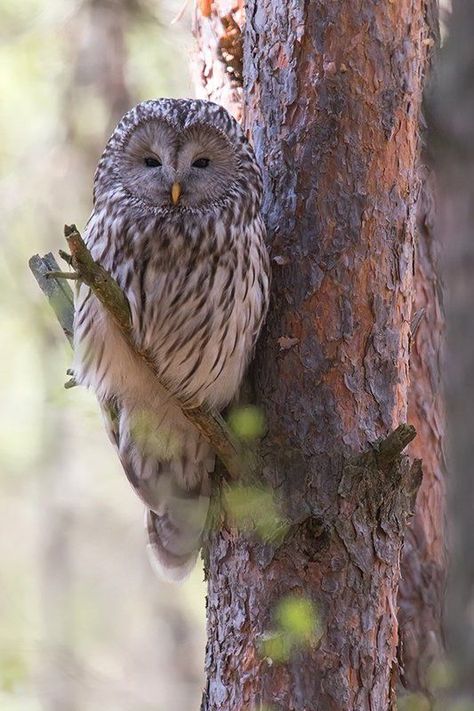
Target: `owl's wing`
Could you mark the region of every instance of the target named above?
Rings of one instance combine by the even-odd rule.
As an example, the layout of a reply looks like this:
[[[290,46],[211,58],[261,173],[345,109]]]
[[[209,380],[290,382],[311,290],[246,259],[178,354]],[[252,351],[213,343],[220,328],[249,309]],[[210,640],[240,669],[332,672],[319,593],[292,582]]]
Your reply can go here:
[[[107,435],[117,451],[119,448],[119,424],[120,406],[116,400],[109,399],[109,400],[100,403],[103,420]]]
[[[153,499],[146,487],[146,482],[141,482],[135,473],[133,462],[121,446],[121,437],[120,420],[122,408],[120,402],[116,399],[110,399],[100,403],[101,410],[105,427],[107,434],[117,453],[127,478],[136,493],[146,506],[153,507]]]
[[[127,413],[118,400],[114,399],[101,403],[103,418],[108,435],[117,452],[129,483],[147,508],[145,523],[148,536],[148,550],[153,567],[167,580],[181,581],[193,568],[198,554],[209,508],[210,492],[210,474],[213,470],[215,458],[209,446],[192,427],[184,436],[181,455],[171,459],[158,457],[140,450],[131,433]]]

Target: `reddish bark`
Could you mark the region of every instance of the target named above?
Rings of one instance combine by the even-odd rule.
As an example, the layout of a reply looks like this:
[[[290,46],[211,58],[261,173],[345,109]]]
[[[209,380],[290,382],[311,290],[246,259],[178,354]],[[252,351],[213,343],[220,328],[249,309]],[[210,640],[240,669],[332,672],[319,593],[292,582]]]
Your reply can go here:
[[[309,4],[279,0],[249,0],[245,30],[244,77],[245,117],[264,173],[265,195],[264,210],[269,231],[274,273],[272,308],[253,370],[256,394],[266,413],[269,430],[262,447],[266,465],[261,479],[275,491],[291,526],[286,539],[279,545],[240,533],[229,521],[212,534],[208,551],[208,685],[202,707],[209,711],[249,711],[270,703],[272,709],[385,710],[392,705],[398,628],[396,617],[401,548],[418,473],[405,465],[380,467],[373,461],[353,459],[407,417],[414,268],[413,259],[416,214],[418,134],[425,54],[431,40],[423,0],[377,5],[360,0],[350,3],[317,0]],[[271,664],[262,652],[262,641],[273,625],[272,616],[279,600],[287,594],[309,597],[320,609],[325,630],[320,641],[294,652],[287,662]],[[438,454],[433,452],[429,471],[438,472]],[[415,387],[412,400],[419,408],[421,390]],[[422,431],[424,452],[432,423]],[[223,2],[215,3],[216,16],[204,20],[216,22]],[[436,528],[437,513],[423,521]],[[209,40],[196,26],[202,46]],[[430,262],[420,260],[421,274]],[[431,498],[423,492],[420,503]]]
[[[412,322],[415,332],[412,338],[410,362],[410,383],[408,421],[416,427],[418,435],[410,447],[410,455],[422,459],[424,476],[417,499],[415,515],[407,531],[402,558],[402,574],[399,593],[401,640],[399,655],[404,685],[411,689],[426,690],[429,685],[427,675],[433,662],[441,657],[443,646],[442,615],[446,578],[446,556],[445,519],[446,497],[445,466],[443,446],[445,425],[443,390],[441,380],[444,333],[444,318],[438,266],[438,247],[434,229],[434,176],[425,166],[422,177],[423,185],[418,207],[416,269]]]
[[[414,294],[412,310],[412,334],[410,364],[410,382],[408,408],[408,421],[416,426],[418,436],[409,449],[411,456],[422,459],[424,476],[417,500],[415,515],[408,529],[403,550],[399,598],[400,649],[401,675],[404,685],[413,690],[428,690],[431,665],[443,655],[442,615],[446,578],[446,528],[445,524],[446,492],[444,451],[445,419],[442,380],[442,354],[445,334],[442,289],[439,274],[439,255],[438,232],[435,228],[438,193],[434,173],[427,165],[431,162],[426,152],[422,157],[420,168],[421,186],[417,212]],[[427,0],[425,12],[429,35],[424,43],[426,73],[430,72],[435,52],[439,44],[438,4],[436,0]]]
[[[443,242],[443,266],[447,289],[447,305],[448,341],[446,365],[447,377],[447,405],[449,429],[450,459],[453,470],[450,497],[451,560],[447,602],[447,627],[448,649],[455,672],[455,687],[451,691],[453,696],[459,695],[460,706],[472,707],[474,703],[474,593],[473,518],[474,504],[473,470],[474,452],[473,419],[474,385],[474,243],[473,236],[474,214],[474,45],[472,41],[474,29],[474,16],[472,0],[453,0],[447,40],[439,69],[437,86],[432,98],[433,144],[440,176],[441,231]]]
[[[214,0],[210,2],[206,1],[196,3],[194,26],[194,32],[199,41],[199,52],[195,66],[195,76],[197,89],[203,96],[223,105],[240,121],[242,114],[242,78],[243,46],[242,31],[245,17],[244,0]]]

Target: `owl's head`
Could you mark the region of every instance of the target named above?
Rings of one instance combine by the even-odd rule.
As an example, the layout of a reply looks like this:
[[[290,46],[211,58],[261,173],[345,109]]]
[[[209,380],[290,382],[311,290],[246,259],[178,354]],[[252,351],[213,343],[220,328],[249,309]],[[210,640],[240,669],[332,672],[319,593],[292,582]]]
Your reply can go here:
[[[162,99],[140,103],[121,120],[108,143],[96,175],[95,194],[102,188],[121,187],[126,195],[153,209],[173,213],[196,209],[201,211],[222,201],[246,181],[251,180],[249,169],[258,183],[259,177],[253,153],[239,126],[222,107],[207,101]]]

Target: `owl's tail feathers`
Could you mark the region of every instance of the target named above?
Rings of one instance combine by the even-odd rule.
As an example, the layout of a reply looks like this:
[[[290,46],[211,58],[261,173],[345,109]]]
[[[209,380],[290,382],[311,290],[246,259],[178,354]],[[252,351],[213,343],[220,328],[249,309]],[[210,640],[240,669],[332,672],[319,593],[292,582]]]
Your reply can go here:
[[[207,492],[203,493],[202,489],[198,492],[194,491],[178,490],[175,485],[174,492],[161,504],[159,513],[149,509],[146,514],[146,526],[148,537],[147,550],[153,567],[161,577],[169,581],[177,582],[185,579],[193,569],[201,546],[202,536],[205,527],[210,500]]]

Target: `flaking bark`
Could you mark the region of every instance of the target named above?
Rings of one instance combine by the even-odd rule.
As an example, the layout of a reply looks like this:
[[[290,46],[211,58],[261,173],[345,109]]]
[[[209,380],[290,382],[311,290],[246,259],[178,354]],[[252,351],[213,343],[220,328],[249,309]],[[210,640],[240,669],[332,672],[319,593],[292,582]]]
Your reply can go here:
[[[438,190],[429,149],[425,145],[419,167],[420,189],[417,206],[414,292],[411,323],[410,382],[408,397],[408,418],[416,427],[418,435],[409,450],[409,455],[423,459],[424,478],[417,499],[414,518],[408,529],[402,555],[402,573],[399,592],[399,614],[400,634],[399,657],[403,684],[411,690],[430,692],[433,665],[441,660],[443,653],[443,613],[447,563],[446,548],[446,466],[444,454],[445,425],[444,396],[442,381],[445,328],[443,294],[439,263],[439,234],[437,214]],[[428,32],[423,44],[425,72],[428,81],[435,70],[439,47],[439,10],[437,0],[428,0],[424,9]],[[421,120],[425,144],[429,141],[429,133],[426,129],[426,120]]]
[[[447,375],[447,405],[449,429],[450,461],[453,470],[449,508],[451,528],[450,577],[447,600],[447,636],[450,661],[455,671],[451,696],[467,708],[474,704],[474,624],[472,612],[474,603],[473,515],[474,507],[473,467],[474,455],[473,421],[474,383],[473,371],[474,359],[474,129],[474,45],[472,41],[474,29],[474,14],[471,0],[454,0],[448,36],[440,63],[436,86],[431,98],[432,146],[440,176],[440,220],[443,245],[443,271],[447,286],[447,310],[448,336],[446,367]]]
[[[242,117],[243,97],[242,87],[243,73],[243,30],[245,14],[244,7],[244,0],[216,0],[209,2],[196,2],[194,20],[194,33],[199,39],[199,51],[193,64],[196,88],[203,98],[210,99],[225,106],[239,121]]]
[[[430,671],[443,654],[443,611],[446,581],[446,467],[444,453],[445,419],[442,374],[445,327],[441,286],[438,262],[438,238],[435,232],[434,200],[436,193],[434,175],[426,165],[421,167],[423,184],[418,204],[415,291],[413,307],[408,420],[415,425],[418,435],[409,450],[410,455],[422,459],[424,475],[417,500],[414,517],[407,531],[402,558],[402,572],[399,594],[399,611],[400,637],[399,656],[403,685],[412,690],[430,692]]]

